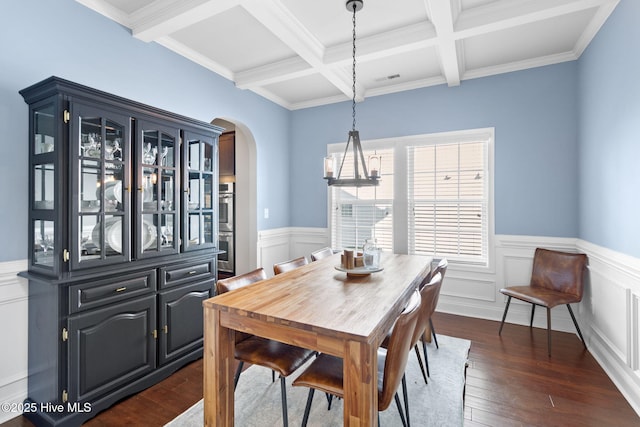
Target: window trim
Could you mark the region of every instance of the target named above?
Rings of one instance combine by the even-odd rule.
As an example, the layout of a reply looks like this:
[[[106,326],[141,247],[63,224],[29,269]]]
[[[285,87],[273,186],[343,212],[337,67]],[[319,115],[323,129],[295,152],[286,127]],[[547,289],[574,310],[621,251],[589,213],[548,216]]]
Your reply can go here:
[[[450,260],[450,263],[462,267],[467,271],[494,271],[495,213],[495,195],[494,184],[495,180],[494,159],[495,131],[494,127],[481,128],[404,136],[360,141],[364,150],[370,150],[388,148],[394,148],[394,171],[406,171],[408,146],[465,142],[483,140],[487,140],[487,165],[488,177],[486,181],[488,202],[487,207],[488,218],[487,227],[487,258],[485,263],[475,262],[465,262],[461,260]],[[394,176],[393,228],[394,252],[399,253],[408,253],[408,200],[407,193],[408,173],[396,172]],[[327,154],[343,154],[347,142],[327,144]],[[333,235],[331,216],[331,192],[327,191],[327,215],[329,236]]]

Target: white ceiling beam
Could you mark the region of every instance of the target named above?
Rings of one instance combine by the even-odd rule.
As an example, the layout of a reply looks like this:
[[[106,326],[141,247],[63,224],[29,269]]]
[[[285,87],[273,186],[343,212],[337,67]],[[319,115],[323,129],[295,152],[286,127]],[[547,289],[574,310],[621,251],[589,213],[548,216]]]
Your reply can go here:
[[[129,25],[134,37],[147,42],[154,41],[193,24],[226,11],[239,4],[238,0],[158,0],[146,6],[131,14]]]
[[[118,8],[114,7],[109,3],[102,0],[76,0],[77,2],[114,21],[128,28],[129,28],[129,15],[124,12]]]
[[[356,55],[358,63],[380,59],[436,45],[435,30],[430,24],[418,23],[383,33],[363,38],[357,40],[357,50]],[[300,58],[296,57],[236,73],[235,77],[237,86],[245,89],[261,85],[284,81],[320,72]],[[352,41],[325,49],[323,64],[324,68],[333,68],[344,67],[352,62]]]
[[[429,46],[433,46],[437,43],[435,30],[431,24],[423,22],[362,38],[357,38],[357,45],[356,56],[358,61],[365,61],[375,60],[421,49]],[[352,61],[352,41],[327,48],[325,52],[324,63],[328,66],[342,65]]]
[[[458,39],[467,38],[552,18],[608,4],[617,4],[618,0],[502,0],[461,12],[455,25],[454,36]]]
[[[155,42],[200,65],[232,81],[235,78],[233,72],[221,64],[179,42],[169,36],[156,39]]]
[[[235,78],[236,86],[243,89],[247,89],[260,86],[276,83],[317,73],[317,71],[309,65],[306,61],[299,57],[295,57],[262,66],[235,73]]]
[[[338,89],[345,94],[351,94],[351,78],[345,79],[344,75],[325,65],[323,61],[324,51],[324,46],[295,17],[279,0],[241,0],[242,6],[263,25],[298,55],[306,61]]]
[[[458,57],[456,40],[454,36],[454,23],[453,12],[449,1],[435,0],[425,0],[425,6],[437,33],[438,49],[441,69],[449,87],[460,85],[460,66],[458,62]]]
[[[586,48],[606,21],[606,19],[613,11],[618,4],[620,0],[612,0],[600,7],[591,21],[582,33],[575,46],[574,51],[577,57],[580,57]]]
[[[433,77],[415,80],[397,84],[389,85],[371,89],[367,91],[367,96],[376,96],[394,93],[404,91],[445,84],[446,82],[443,76],[436,76],[438,77]]]

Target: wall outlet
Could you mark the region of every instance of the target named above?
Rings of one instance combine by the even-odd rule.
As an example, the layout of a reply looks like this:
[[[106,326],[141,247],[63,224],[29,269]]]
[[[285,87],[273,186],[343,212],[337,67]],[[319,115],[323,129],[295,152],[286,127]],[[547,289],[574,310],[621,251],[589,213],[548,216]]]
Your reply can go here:
[[[269,217],[269,210],[268,208],[264,208],[264,219],[268,219]]]

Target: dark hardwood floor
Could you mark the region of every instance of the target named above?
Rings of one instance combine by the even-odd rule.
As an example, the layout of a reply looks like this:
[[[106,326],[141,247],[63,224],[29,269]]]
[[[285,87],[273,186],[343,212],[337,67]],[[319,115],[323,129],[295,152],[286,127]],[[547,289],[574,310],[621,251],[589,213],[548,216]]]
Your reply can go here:
[[[436,313],[433,320],[437,333],[471,340],[465,402],[465,426],[640,426],[640,418],[626,401],[589,352],[585,350],[577,335],[558,332],[552,334],[552,358],[547,357],[546,330],[506,324],[500,338],[497,333],[499,322]],[[162,426],[202,398],[202,360],[190,364],[162,382],[121,402],[97,416],[84,425],[95,427],[108,426]],[[33,426],[27,419],[19,417],[1,425],[5,427]],[[414,426],[419,426],[419,420],[412,420]]]

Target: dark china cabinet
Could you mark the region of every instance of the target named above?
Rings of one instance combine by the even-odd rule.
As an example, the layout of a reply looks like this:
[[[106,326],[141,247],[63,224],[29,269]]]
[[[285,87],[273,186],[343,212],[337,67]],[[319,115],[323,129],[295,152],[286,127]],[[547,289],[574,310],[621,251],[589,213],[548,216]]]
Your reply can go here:
[[[38,411],[24,413],[38,425],[78,425],[110,405],[161,380],[185,364],[202,356],[203,332],[202,302],[214,295],[218,249],[218,143],[221,128],[57,78],[53,76],[20,92],[29,106],[29,270],[19,274],[29,281],[29,378],[27,403]]]

